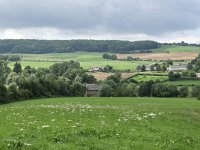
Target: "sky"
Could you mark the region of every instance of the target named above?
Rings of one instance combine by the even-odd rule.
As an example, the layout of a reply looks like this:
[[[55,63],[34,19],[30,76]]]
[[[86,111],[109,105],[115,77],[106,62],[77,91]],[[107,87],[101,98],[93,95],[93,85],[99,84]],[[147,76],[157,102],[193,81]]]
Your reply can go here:
[[[200,21],[199,17],[200,11],[200,0],[0,0],[0,39],[45,39],[49,40],[56,39],[62,40],[77,39],[115,40],[128,40],[132,41],[139,40],[155,40],[161,42],[179,42],[184,41],[190,43],[200,43]]]

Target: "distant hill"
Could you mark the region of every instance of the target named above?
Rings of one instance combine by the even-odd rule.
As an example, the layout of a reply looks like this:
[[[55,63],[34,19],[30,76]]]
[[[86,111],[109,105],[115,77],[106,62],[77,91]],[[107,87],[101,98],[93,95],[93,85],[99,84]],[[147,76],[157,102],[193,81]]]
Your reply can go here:
[[[126,53],[131,53],[136,51],[149,52],[151,48],[152,49],[155,49],[160,48],[160,44],[158,42],[154,41],[136,41],[132,42],[128,41],[108,40],[0,40],[0,53],[28,53],[33,54],[54,53],[63,53],[79,51],[94,52],[105,52]]]

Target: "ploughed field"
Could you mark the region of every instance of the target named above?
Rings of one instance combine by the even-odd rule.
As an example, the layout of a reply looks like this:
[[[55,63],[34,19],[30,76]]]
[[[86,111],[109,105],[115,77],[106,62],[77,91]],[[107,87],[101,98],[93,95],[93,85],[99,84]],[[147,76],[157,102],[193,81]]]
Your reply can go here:
[[[195,59],[198,55],[198,53],[194,52],[172,52],[170,53],[147,53],[131,54],[117,54],[117,58],[120,59],[125,59],[129,56],[135,58],[139,58],[143,60],[154,60],[158,61],[163,60],[191,60]]]
[[[33,150],[38,149],[42,150],[81,149],[97,149],[101,150],[108,149],[163,149],[199,150],[200,146],[200,102],[195,99],[151,98],[92,98],[58,98],[34,100],[26,101],[3,105],[0,106],[0,116],[1,120],[0,127],[0,149],[16,149]]]

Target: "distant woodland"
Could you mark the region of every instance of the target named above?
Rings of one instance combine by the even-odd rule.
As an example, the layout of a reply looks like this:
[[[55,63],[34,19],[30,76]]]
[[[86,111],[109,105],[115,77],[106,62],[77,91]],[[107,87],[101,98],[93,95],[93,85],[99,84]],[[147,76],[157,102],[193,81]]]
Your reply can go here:
[[[138,50],[141,52],[147,52],[151,49],[155,49],[160,47],[160,43],[153,41],[135,41],[133,42],[127,41],[107,40],[0,40],[0,53],[28,53],[32,54],[53,53],[63,53],[79,51],[94,52],[106,52],[127,53],[138,52]]]

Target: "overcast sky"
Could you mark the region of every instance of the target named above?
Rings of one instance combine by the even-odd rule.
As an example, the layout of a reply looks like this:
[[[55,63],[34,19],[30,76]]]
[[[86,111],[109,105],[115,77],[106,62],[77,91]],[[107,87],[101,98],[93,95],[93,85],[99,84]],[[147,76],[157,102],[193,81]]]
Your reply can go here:
[[[200,43],[200,21],[199,17],[200,11],[200,0],[0,0],[0,39],[108,39],[131,40],[156,40],[162,42],[176,42],[184,40],[184,41],[194,43]]]

